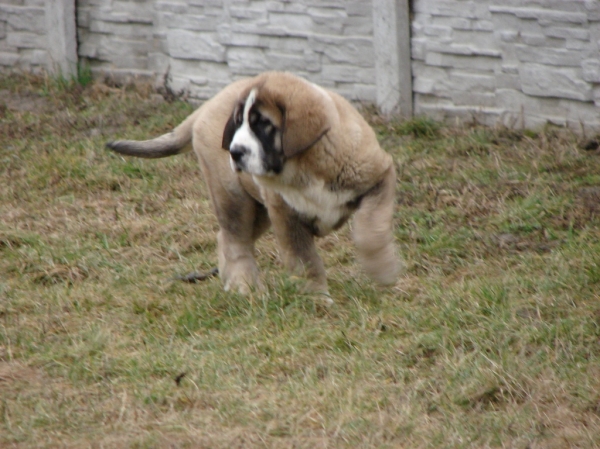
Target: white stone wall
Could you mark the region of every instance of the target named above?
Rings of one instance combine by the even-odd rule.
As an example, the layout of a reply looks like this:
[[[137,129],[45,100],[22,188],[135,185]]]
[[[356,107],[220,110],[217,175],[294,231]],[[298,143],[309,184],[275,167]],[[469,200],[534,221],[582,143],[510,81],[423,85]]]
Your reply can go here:
[[[157,73],[160,79],[169,69],[172,90],[188,92],[191,98],[206,99],[235,79],[256,74],[266,70],[288,70],[335,90],[351,99],[374,102],[376,97],[372,10],[370,0],[306,0],[284,1],[260,0],[78,0],[79,56],[87,59],[95,70],[117,73],[132,72],[140,75]]]
[[[26,70],[40,70],[46,68],[49,62],[48,54],[46,50],[46,29],[45,0],[0,0],[0,68],[18,68]]]
[[[154,0],[77,0],[76,4],[78,44],[78,56],[89,63],[95,71],[110,71],[117,75],[154,76],[154,67],[150,58],[154,28]]]
[[[56,67],[57,42],[63,41],[51,13],[59,2],[76,2],[79,59],[87,61],[95,72],[108,72],[118,77],[147,76],[160,82],[168,69],[173,91],[186,91],[192,99],[206,99],[233,80],[271,69],[289,70],[335,90],[352,100],[377,103],[387,112],[425,114],[436,118],[523,127],[537,127],[547,123],[600,129],[600,0],[0,0],[0,68],[15,67],[31,70]],[[412,3],[412,35],[408,46],[406,8]],[[62,44],[67,55],[69,51],[68,41]]]
[[[415,112],[441,119],[455,118],[489,124],[500,122],[510,126],[538,127],[548,122],[563,126],[596,128],[600,127],[600,0],[413,0],[414,18],[412,26],[413,86]]]

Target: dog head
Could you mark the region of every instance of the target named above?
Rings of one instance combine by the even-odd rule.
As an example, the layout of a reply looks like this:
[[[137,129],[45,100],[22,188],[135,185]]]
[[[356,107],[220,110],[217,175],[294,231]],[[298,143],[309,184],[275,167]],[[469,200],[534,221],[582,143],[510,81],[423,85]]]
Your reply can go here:
[[[258,176],[274,176],[280,174],[286,161],[310,149],[331,127],[327,104],[328,98],[326,92],[302,79],[286,73],[268,73],[258,77],[256,81],[241,97],[226,125],[223,134],[222,147],[230,152],[230,163],[233,170],[246,172]]]

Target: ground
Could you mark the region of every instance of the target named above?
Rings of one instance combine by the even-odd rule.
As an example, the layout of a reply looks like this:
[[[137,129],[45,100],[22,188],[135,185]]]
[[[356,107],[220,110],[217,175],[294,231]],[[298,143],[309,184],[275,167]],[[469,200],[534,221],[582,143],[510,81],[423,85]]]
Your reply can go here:
[[[450,128],[421,118],[406,122],[387,122],[365,108],[384,148],[394,156],[398,171],[395,235],[406,269],[393,288],[377,288],[359,271],[347,227],[319,242],[336,305],[328,309],[301,293],[280,267],[276,246],[270,233],[258,245],[257,256],[269,291],[244,297],[223,292],[217,277],[192,285],[174,279],[192,270],[207,271],[216,264],[215,239],[217,225],[193,154],[155,161],[127,159],[105,151],[104,142],[117,138],[145,139],[169,131],[193,110],[187,103],[163,97],[141,83],[120,88],[100,83],[80,84],[50,77],[0,75],[0,447],[178,447],[519,448],[600,447],[600,164],[595,137],[588,129],[585,136],[550,127],[538,131],[483,128],[472,123]]]

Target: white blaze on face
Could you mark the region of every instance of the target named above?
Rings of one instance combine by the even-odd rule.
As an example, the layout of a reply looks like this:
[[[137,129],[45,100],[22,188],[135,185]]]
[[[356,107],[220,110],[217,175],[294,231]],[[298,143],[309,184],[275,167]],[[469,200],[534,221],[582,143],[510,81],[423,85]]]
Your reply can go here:
[[[252,89],[244,105],[243,118],[242,124],[235,133],[230,146],[230,150],[236,146],[244,149],[244,154],[237,164],[230,156],[230,164],[233,170],[240,169],[248,173],[261,176],[265,174],[265,170],[263,162],[263,151],[261,143],[253,132],[250,126],[250,111],[256,100],[256,89]]]

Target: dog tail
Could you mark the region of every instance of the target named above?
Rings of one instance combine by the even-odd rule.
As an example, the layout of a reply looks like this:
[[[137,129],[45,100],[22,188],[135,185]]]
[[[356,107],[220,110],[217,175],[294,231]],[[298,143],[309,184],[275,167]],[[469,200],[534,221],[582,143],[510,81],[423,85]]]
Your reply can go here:
[[[187,118],[172,131],[150,140],[139,141],[127,140],[120,140],[106,143],[106,147],[120,154],[143,158],[162,158],[184,153],[191,151],[192,130],[196,117],[196,112]]]

